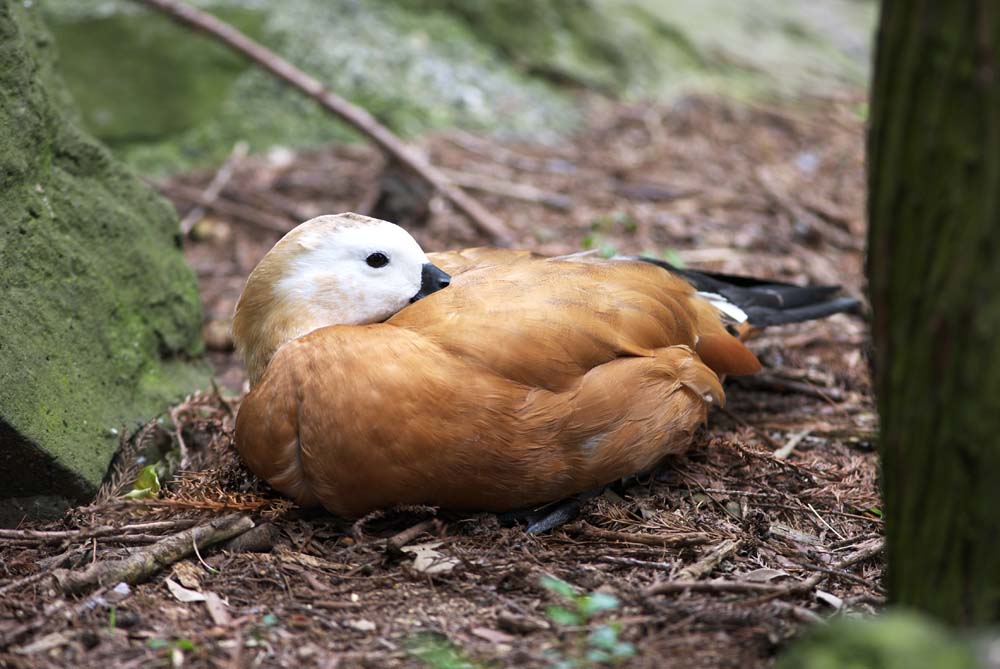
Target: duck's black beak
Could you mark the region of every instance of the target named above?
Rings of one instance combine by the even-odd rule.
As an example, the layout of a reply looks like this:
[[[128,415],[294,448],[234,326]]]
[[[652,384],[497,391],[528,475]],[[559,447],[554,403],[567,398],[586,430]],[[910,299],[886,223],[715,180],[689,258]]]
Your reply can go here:
[[[411,304],[429,295],[450,285],[451,277],[439,268],[429,262],[422,265],[422,278],[420,290],[410,299]]]

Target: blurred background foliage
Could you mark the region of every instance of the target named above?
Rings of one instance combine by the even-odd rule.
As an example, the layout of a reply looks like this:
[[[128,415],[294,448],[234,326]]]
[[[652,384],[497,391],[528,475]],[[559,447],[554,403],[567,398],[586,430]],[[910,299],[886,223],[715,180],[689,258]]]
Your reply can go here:
[[[199,0],[194,4],[228,21],[327,83],[335,91],[361,105],[405,137],[441,128],[457,127],[531,141],[557,141],[581,121],[580,91],[631,99],[669,100],[692,93],[718,93],[739,99],[798,98],[856,89],[866,83],[876,5],[872,0],[306,0]],[[352,135],[302,97],[209,40],[125,0],[36,0],[58,42],[61,70],[80,106],[86,126],[142,173],[161,174],[219,162],[241,138],[258,151],[271,146],[309,147]]]

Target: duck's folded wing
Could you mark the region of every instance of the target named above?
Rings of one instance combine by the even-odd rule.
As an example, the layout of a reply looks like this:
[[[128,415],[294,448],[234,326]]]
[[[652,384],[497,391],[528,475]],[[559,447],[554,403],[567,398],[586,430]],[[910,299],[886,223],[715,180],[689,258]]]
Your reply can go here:
[[[514,381],[553,390],[563,390],[592,368],[620,357],[649,356],[659,348],[681,345],[697,350],[703,337],[712,354],[710,364],[717,373],[732,373],[744,368],[753,371],[756,359],[737,338],[729,336],[711,306],[696,297],[695,289],[685,281],[649,263],[629,261],[582,262],[540,259],[529,255],[507,257],[509,262],[492,262],[486,253],[478,264],[455,274],[451,286],[407,307],[388,321],[392,324],[422,333],[453,354],[475,361]]]

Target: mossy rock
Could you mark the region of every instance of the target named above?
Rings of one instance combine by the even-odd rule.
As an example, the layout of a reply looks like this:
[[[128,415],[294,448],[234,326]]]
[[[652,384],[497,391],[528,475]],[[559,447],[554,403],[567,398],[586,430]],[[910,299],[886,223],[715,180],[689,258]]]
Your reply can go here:
[[[168,401],[207,383],[205,367],[187,361],[200,354],[201,309],[196,282],[182,255],[177,220],[170,206],[113,159],[106,149],[80,129],[69,97],[53,68],[55,56],[52,41],[31,3],[0,0],[0,287],[0,472],[0,523],[18,522],[22,513],[51,515],[70,503],[90,498],[101,483],[121,436],[166,407]]]

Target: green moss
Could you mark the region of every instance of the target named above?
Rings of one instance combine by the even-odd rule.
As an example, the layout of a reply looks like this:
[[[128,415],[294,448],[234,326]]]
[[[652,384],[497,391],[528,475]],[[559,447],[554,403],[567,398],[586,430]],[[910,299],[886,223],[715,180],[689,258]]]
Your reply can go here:
[[[202,352],[199,334],[201,309],[195,281],[180,252],[176,219],[170,206],[114,161],[107,151],[77,128],[67,94],[52,69],[51,39],[42,26],[35,10],[16,2],[0,4],[0,285],[5,286],[0,308],[0,489],[7,498],[40,495],[85,499],[99,485],[119,440],[118,434],[163,409],[167,401],[207,381],[203,368],[182,362]]]
[[[777,664],[778,669],[974,669],[980,666],[972,643],[955,635],[930,619],[914,613],[895,611],[872,618],[854,619],[842,619],[828,625],[816,627],[794,645],[782,656]]]

